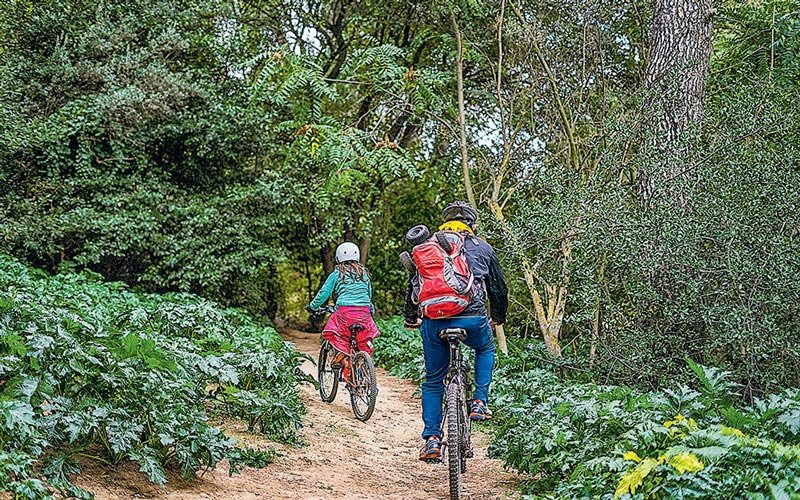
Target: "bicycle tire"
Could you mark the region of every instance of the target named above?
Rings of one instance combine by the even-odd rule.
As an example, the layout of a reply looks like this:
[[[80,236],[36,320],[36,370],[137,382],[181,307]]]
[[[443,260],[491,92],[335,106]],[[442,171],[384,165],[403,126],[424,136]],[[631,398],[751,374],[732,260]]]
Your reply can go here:
[[[335,399],[337,393],[339,380],[338,370],[334,369],[331,365],[333,358],[333,348],[327,340],[324,340],[321,347],[317,365],[318,365],[318,379],[320,396],[323,402],[330,403]]]
[[[351,376],[354,381],[354,386],[350,391],[351,406],[355,416],[360,421],[365,422],[371,417],[374,411],[378,392],[377,387],[377,379],[373,361],[368,353],[363,352],[357,352],[353,358]],[[361,403],[364,403],[363,408]]]
[[[459,414],[461,424],[460,433],[460,445],[461,449],[460,458],[460,465],[462,474],[466,473],[467,458],[472,458],[471,435],[470,437],[471,426],[471,422],[469,418],[469,414],[468,405],[465,398],[459,402],[459,406],[462,410]]]
[[[450,500],[459,500],[461,497],[461,464],[462,460],[460,422],[459,407],[460,409],[459,399],[460,387],[457,382],[451,382],[448,386],[446,392],[447,438],[449,480]]]

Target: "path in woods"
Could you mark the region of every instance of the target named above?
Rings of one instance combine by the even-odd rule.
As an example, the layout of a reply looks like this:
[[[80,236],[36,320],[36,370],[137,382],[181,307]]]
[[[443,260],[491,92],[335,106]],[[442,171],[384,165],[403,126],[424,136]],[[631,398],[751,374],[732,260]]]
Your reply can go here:
[[[226,431],[250,446],[274,448],[279,454],[274,463],[263,469],[247,469],[241,474],[229,477],[226,463],[191,483],[178,477],[172,477],[165,490],[149,483],[130,464],[112,472],[107,469],[87,467],[77,483],[94,491],[99,499],[146,498],[183,499],[203,498],[248,499],[262,498],[299,499],[389,498],[426,499],[447,497],[447,468],[443,465],[425,464],[417,460],[420,424],[420,402],[412,397],[415,387],[411,382],[389,376],[379,368],[378,375],[379,393],[375,413],[367,423],[358,422],[352,414],[347,393],[342,388],[333,404],[322,403],[315,388],[305,383],[301,390],[308,411],[299,437],[306,445],[298,447],[277,445],[246,432],[240,424],[225,425]],[[476,458],[469,462],[464,488],[466,498],[477,499],[516,498],[517,475],[503,470],[501,461],[485,458],[486,438],[479,433],[476,438]],[[316,360],[319,348],[319,335],[290,331],[284,335],[302,351]],[[304,371],[317,377],[315,366],[307,360],[302,367]]]

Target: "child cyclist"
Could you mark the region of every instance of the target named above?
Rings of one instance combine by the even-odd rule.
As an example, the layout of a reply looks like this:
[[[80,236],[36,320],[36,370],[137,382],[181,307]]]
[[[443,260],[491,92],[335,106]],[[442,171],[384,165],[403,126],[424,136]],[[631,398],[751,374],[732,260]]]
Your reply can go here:
[[[341,363],[350,351],[350,326],[357,323],[365,327],[357,336],[358,349],[372,355],[372,342],[380,333],[372,318],[373,307],[372,302],[372,287],[369,274],[365,266],[360,263],[360,252],[358,246],[350,242],[345,242],[338,246],[335,253],[336,266],[307,308],[310,313],[318,314],[323,305],[333,296],[336,308],[323,329],[323,336],[336,349],[337,354],[334,358],[335,365]],[[349,376],[348,367],[344,365],[345,379]]]

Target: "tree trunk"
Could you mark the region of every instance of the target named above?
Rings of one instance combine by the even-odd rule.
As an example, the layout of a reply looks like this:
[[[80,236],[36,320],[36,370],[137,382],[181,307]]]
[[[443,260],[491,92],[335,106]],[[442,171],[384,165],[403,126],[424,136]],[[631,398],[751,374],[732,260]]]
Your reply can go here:
[[[320,256],[321,262],[323,266],[323,271],[322,283],[326,279],[327,275],[334,271],[335,263],[335,246],[327,245],[320,250]]]
[[[451,24],[455,34],[457,54],[456,59],[457,89],[458,118],[459,126],[459,141],[463,179],[468,201],[473,207],[477,208],[476,200],[471,182],[469,164],[468,150],[466,134],[465,100],[464,96],[463,75],[463,51],[461,33],[456,19],[455,14],[451,14]]]
[[[323,266],[323,271],[320,283],[318,289],[322,287],[327,277],[335,269],[335,247],[330,245],[326,245],[320,249],[320,260]],[[324,324],[324,317],[310,317],[311,330],[317,332],[321,331]]]
[[[372,239],[371,235],[362,239],[359,244],[360,258],[362,264],[366,265],[369,255]]]
[[[602,258],[598,275],[598,281],[600,285],[597,294],[595,302],[595,313],[592,326],[589,361],[589,367],[592,368],[595,362],[597,349],[597,344],[601,333],[603,317],[602,304],[602,291],[605,281],[605,272],[606,258],[605,254]]]
[[[676,149],[676,141],[689,126],[701,123],[704,106],[704,95],[708,75],[711,46],[713,6],[711,0],[654,0],[655,9],[649,35],[650,49],[645,71],[645,86],[651,96],[646,103],[646,111],[651,117],[650,130],[653,134],[652,145],[670,155],[681,153]],[[671,166],[663,170],[661,179],[648,180],[652,172],[641,172],[640,180],[645,196],[650,192],[650,182],[660,182],[677,177],[682,174],[680,162],[670,162]]]
[[[650,56],[646,66],[645,86],[656,93],[651,105],[656,112],[655,125],[666,140],[673,142],[691,123],[698,123],[702,118],[704,103],[704,94],[708,75],[711,46],[711,33],[713,8],[711,0],[655,0],[655,11],[650,33]]]

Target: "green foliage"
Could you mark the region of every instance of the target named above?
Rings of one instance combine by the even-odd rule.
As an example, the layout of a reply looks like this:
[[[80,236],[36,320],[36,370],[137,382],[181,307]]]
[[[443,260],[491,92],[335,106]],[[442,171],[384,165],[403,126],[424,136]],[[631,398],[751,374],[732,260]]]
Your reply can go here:
[[[561,335],[566,354],[582,372],[592,362],[593,377],[649,388],[663,387],[676,378],[688,381],[684,358],[730,371],[747,398],[799,384],[798,371],[784,369],[800,362],[798,338],[796,269],[800,268],[800,210],[800,174],[796,160],[800,141],[799,116],[793,103],[798,91],[759,85],[733,90],[709,104],[705,134],[690,138],[699,144],[671,163],[654,152],[651,157],[625,158],[624,145],[633,139],[629,121],[614,123],[606,161],[591,173],[571,172],[552,165],[544,168],[528,198],[517,202],[509,225],[519,237],[519,248],[505,246],[506,262],[513,264],[523,255],[536,265],[538,274],[546,282],[560,285],[564,268],[570,272],[567,308]],[[618,183],[628,168],[634,173],[641,168],[662,175],[666,169],[688,170],[692,175],[655,183],[653,198],[646,208],[640,203],[635,187]],[[571,231],[575,234],[569,261],[561,251],[564,235]],[[527,301],[526,290],[517,283],[514,295]],[[525,309],[516,310],[518,321],[531,321]]]
[[[264,451],[251,449],[236,448],[229,453],[227,457],[229,465],[229,474],[233,475],[241,472],[243,466],[258,468],[263,468],[272,463],[275,457],[275,452],[271,450]]]
[[[418,205],[435,175],[424,172],[424,163],[417,160],[412,149],[427,113],[444,106],[441,91],[449,79],[432,68],[421,70],[411,64],[412,48],[385,43],[373,47],[369,43],[364,47],[347,51],[340,67],[324,67],[325,60],[309,49],[292,51],[290,47],[270,45],[250,63],[254,67],[251,82],[251,105],[267,112],[279,109],[284,119],[276,125],[276,141],[281,144],[282,161],[273,167],[291,184],[292,194],[284,199],[298,219],[295,225],[283,228],[283,244],[294,262],[281,268],[289,281],[299,274],[310,280],[305,295],[312,294],[318,284],[316,278],[319,263],[332,266],[331,250],[344,239],[362,243],[367,264],[377,261],[373,274],[376,291],[394,298],[391,290],[402,270],[391,250],[402,244],[402,235],[414,222],[404,218],[398,225],[396,212],[405,210],[407,203]],[[391,312],[397,308],[396,303],[381,296],[377,301]],[[307,297],[286,297],[283,305],[288,306],[306,301]],[[362,34],[354,35],[354,44],[363,44]],[[293,289],[293,283],[287,283],[286,288]]]
[[[283,107],[290,118],[280,123],[280,129],[292,135],[283,164],[283,173],[292,178],[296,190],[306,192],[308,197],[296,197],[299,213],[309,214],[306,224],[319,226],[311,236],[311,242],[320,245],[328,244],[347,230],[360,239],[369,235],[386,187],[402,179],[414,179],[420,175],[418,167],[400,145],[380,129],[367,130],[359,121],[367,119],[363,116],[349,116],[344,120],[336,116],[340,109],[347,109],[360,98],[375,105],[406,106],[421,86],[420,79],[415,76],[413,87],[406,84],[409,69],[402,64],[403,50],[390,44],[354,52],[344,66],[339,79],[328,79],[314,56],[294,54],[282,48],[267,53],[253,62],[261,63],[252,84],[254,102],[265,107]],[[341,206],[348,206],[351,210],[341,210]]]
[[[511,341],[511,355],[499,357],[490,396],[494,414],[490,454],[533,478],[523,488],[529,495],[561,498],[605,498],[631,496],[683,498],[711,497],[719,493],[728,496],[750,495],[754,498],[768,498],[796,491],[800,477],[800,390],[788,390],[742,405],[729,372],[688,361],[684,369],[698,389],[682,384],[648,393],[622,386],[578,383],[560,378],[555,374],[566,365],[550,358],[541,342]],[[424,374],[419,332],[402,329],[402,318],[379,321],[382,335],[375,344],[375,360],[392,374],[420,381]]]
[[[76,457],[92,458],[111,465],[130,459],[156,484],[166,483],[165,467],[177,467],[185,477],[192,477],[199,469],[215,467],[223,458],[231,457],[234,471],[243,465],[268,463],[270,457],[255,451],[233,449],[234,441],[209,422],[209,414],[241,418],[250,429],[284,441],[293,439],[304,410],[296,392],[300,355],[271,329],[259,326],[244,314],[186,294],[160,296],[133,293],[120,283],[103,284],[93,273],[44,275],[3,256],[0,260],[0,408],[0,469],[6,471],[0,480],[0,490],[42,496],[54,488],[63,492],[72,487],[67,479],[77,471]],[[38,483],[41,470],[47,483]]]
[[[284,255],[274,242],[280,239],[276,229],[295,217],[282,208],[284,183],[274,177],[262,176],[260,162],[271,161],[260,154],[271,114],[249,107],[245,81],[232,75],[242,47],[240,38],[219,24],[226,13],[226,3],[188,0],[174,2],[139,0],[132,2],[73,2],[67,10],[61,2],[5,3],[0,9],[0,31],[4,50],[0,63],[0,102],[14,112],[0,120],[0,214],[0,247],[52,272],[65,262],[154,291],[191,291],[226,303],[246,306],[259,316],[275,316],[277,289],[273,267]]]
[[[492,396],[500,424],[490,451],[518,470],[538,476],[526,486],[531,493],[551,493],[560,498],[622,496],[626,494],[648,497],[686,498],[751,495],[755,498],[765,498],[795,491],[800,483],[800,392],[794,390],[771,396],[746,407],[734,406],[729,396],[732,385],[730,373],[692,363],[690,368],[696,373],[701,392],[682,385],[672,389],[646,393],[622,387],[569,383],[544,370],[535,349],[525,350],[504,362],[496,373]]]
[[[713,63],[717,77],[711,84],[724,86],[734,83],[744,74],[762,77],[768,76],[777,80],[779,84],[790,86],[796,84],[800,71],[800,23],[797,13],[800,9],[800,3],[796,0],[777,0],[766,2],[721,2],[716,30]]]
[[[418,190],[412,181],[422,177],[417,145],[428,113],[448,106],[446,87],[453,77],[435,49],[444,41],[421,5],[415,18],[403,6],[383,1],[341,9],[332,3],[309,5],[292,1],[245,2],[139,0],[123,3],[108,1],[70,3],[68,10],[59,2],[11,2],[0,7],[0,209],[0,248],[52,272],[64,265],[86,268],[149,291],[189,291],[229,305],[243,306],[259,317],[276,317],[278,306],[303,302],[283,296],[282,283],[296,275],[317,276],[326,251],[344,238],[365,241],[382,236],[397,244],[403,233],[384,231],[398,194],[416,202],[429,183]],[[381,254],[375,288],[384,290],[401,268]],[[315,30],[313,35],[290,36],[299,21]]]
[[[389,374],[393,376],[410,379],[419,383],[424,377],[424,361],[422,349],[422,341],[418,330],[411,330],[403,328],[403,318],[398,316],[375,321],[382,335],[375,341],[374,350],[375,364],[388,370]]]

